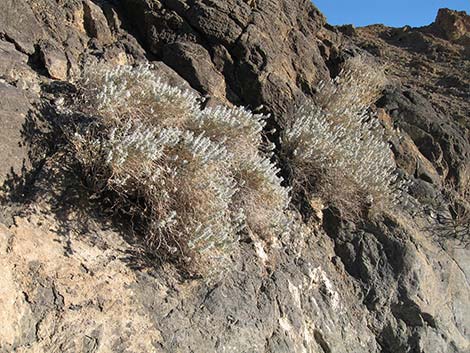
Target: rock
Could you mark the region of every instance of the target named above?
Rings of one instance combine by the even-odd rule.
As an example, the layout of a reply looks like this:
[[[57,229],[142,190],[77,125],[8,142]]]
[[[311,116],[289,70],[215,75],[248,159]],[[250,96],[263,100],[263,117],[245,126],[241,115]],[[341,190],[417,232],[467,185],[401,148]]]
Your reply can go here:
[[[356,44],[380,58],[386,64],[391,75],[399,78],[402,88],[397,88],[404,94],[392,95],[390,89],[386,91],[384,96],[379,102],[379,107],[387,101],[387,110],[394,118],[394,123],[409,134],[424,157],[430,161],[438,173],[450,182],[465,188],[467,170],[470,164],[468,139],[470,128],[469,120],[470,112],[470,70],[468,70],[468,59],[465,53],[467,49],[461,42],[465,37],[465,27],[469,17],[464,13],[443,9],[438,12],[437,21],[433,25],[417,28],[405,27],[396,29],[380,25],[356,29],[357,34],[351,38]],[[464,36],[457,42],[446,38],[443,27]]]
[[[312,258],[304,258],[299,272],[293,258],[282,255],[287,262],[284,269],[279,268],[268,277],[259,266],[253,249],[245,246],[246,256],[241,260],[252,275],[232,273],[222,285],[214,288],[193,281],[178,283],[175,279],[153,276],[154,271],[144,263],[141,269],[132,267],[139,258],[117,233],[97,229],[101,247],[88,240],[62,233],[65,224],[59,225],[51,218],[33,214],[28,219],[16,218],[15,225],[6,232],[13,238],[9,252],[0,256],[0,264],[6,273],[0,280],[0,291],[5,291],[7,301],[1,302],[2,308],[0,315],[8,315],[10,326],[0,332],[0,350],[43,351],[53,347],[62,347],[65,352],[81,351],[92,346],[94,352],[164,352],[173,351],[205,353],[224,349],[228,352],[322,352],[322,346],[338,352],[376,352],[377,345],[371,331],[364,325],[355,325],[348,316],[333,313],[354,313],[355,320],[365,320],[366,313],[350,300],[353,292],[346,281],[338,281],[331,278],[332,265],[327,262],[319,263]],[[327,329],[332,325],[343,328],[337,331]]]
[[[104,45],[112,43],[114,39],[105,16],[102,9],[91,1],[87,0],[83,2],[84,14],[84,26],[87,33],[91,38],[96,38],[100,43]]]
[[[54,45],[45,41],[40,44],[40,51],[41,59],[50,77],[54,79],[65,80],[67,79],[68,69],[68,61],[66,55]]]
[[[10,245],[13,237],[11,233],[9,231],[7,227],[7,226],[2,223],[0,223],[0,256],[6,256],[10,248]]]
[[[424,159],[422,155],[417,154],[417,160],[416,171],[415,175],[419,178],[423,180],[434,184],[438,186],[441,185],[441,180],[440,176],[436,170],[430,162],[425,158]]]
[[[441,176],[437,171],[431,162],[424,156],[416,145],[414,140],[404,131],[396,131],[394,128],[394,123],[392,117],[385,112],[386,111],[379,107],[377,117],[385,128],[394,154],[397,165],[400,169],[406,172],[410,176],[416,177],[439,186],[441,185],[441,177],[445,180],[448,170],[441,170]],[[439,160],[442,161],[442,150],[439,149]]]
[[[412,182],[409,188],[409,193],[414,197],[424,204],[434,205],[438,199],[439,195],[433,185],[421,179],[417,179]]]
[[[175,43],[165,47],[163,51],[163,61],[176,71],[193,87],[204,94],[209,94],[223,99],[225,96],[225,81],[223,76],[215,69],[210,56],[206,49],[198,44],[190,43]]]
[[[412,223],[404,215],[386,216],[386,218],[352,230],[337,222],[338,226],[335,232],[330,234],[335,240],[336,253],[340,256],[348,273],[367,285],[363,287],[364,303],[371,312],[376,314],[375,328],[378,332],[378,340],[383,352],[429,351],[452,352],[464,352],[470,347],[463,329],[468,324],[467,313],[468,308],[442,307],[441,302],[443,296],[461,302],[467,294],[467,288],[463,291],[458,286],[467,287],[466,280],[469,269],[463,260],[453,263],[453,256],[439,250],[440,246],[436,244],[432,245],[432,237],[423,235],[424,223],[418,232],[405,231]],[[436,334],[439,329],[453,333],[448,336]],[[331,213],[325,216],[332,222]],[[415,247],[416,242],[421,243],[420,247]],[[382,261],[385,257],[390,260]]]
[[[434,244],[432,238],[407,229],[409,220],[400,216],[370,223],[363,228],[337,227],[334,236],[334,248],[327,236],[320,232],[305,241],[303,248],[286,246],[279,256],[282,266],[271,268],[269,277],[251,245],[244,246],[239,260],[244,272],[229,272],[222,283],[215,287],[194,281],[179,282],[172,271],[156,270],[142,258],[115,232],[93,227],[98,244],[93,239],[62,232],[74,226],[74,217],[64,223],[57,223],[54,216],[31,214],[28,219],[17,217],[11,229],[0,227],[0,250],[8,243],[9,251],[0,255],[0,264],[5,272],[1,279],[0,314],[8,315],[11,326],[0,332],[0,349],[9,350],[39,351],[66,344],[70,352],[91,347],[97,352],[115,351],[158,352],[174,351],[203,353],[223,349],[234,352],[325,352],[384,352],[403,352],[409,349],[429,351],[437,347],[443,352],[465,352],[469,347],[464,333],[468,323],[468,306],[458,307],[442,305],[442,298],[457,303],[466,303],[466,268],[462,258],[453,259]],[[340,257],[332,262],[335,252]]]
[[[23,91],[7,84],[0,82],[0,139],[2,148],[0,150],[0,185],[7,181],[8,185],[17,183],[30,167],[28,156],[28,149],[24,142],[23,135],[30,105]]]
[[[0,41],[0,53],[2,60],[0,63],[0,72],[2,77],[8,77],[13,78],[13,75],[23,68],[27,67],[28,56],[21,52],[17,51],[14,44],[6,41]]]
[[[110,64],[111,65],[126,65],[130,64],[128,55],[127,54],[123,49],[115,47],[114,47],[107,50],[103,53],[103,60]]]
[[[342,33],[348,36],[352,36],[356,35],[356,31],[354,25],[350,24],[346,25],[338,26],[338,30]]]
[[[317,43],[324,41],[329,45],[337,40],[335,34],[323,28],[325,19],[315,7],[307,0],[295,2],[284,0],[275,2],[260,0],[249,4],[243,0],[215,1],[209,5],[203,1],[192,1],[190,6],[184,1],[166,2],[168,1],[126,0],[121,4],[128,20],[138,28],[143,40],[145,47],[184,77],[191,80],[186,63],[178,67],[173,62],[175,56],[168,53],[173,51],[182,52],[185,47],[197,48],[196,44],[205,48],[185,52],[186,62],[201,62],[199,56],[207,51],[225,82],[226,90],[232,103],[246,105],[255,108],[262,104],[278,115],[287,111],[289,106],[303,95],[312,93],[316,82],[328,76],[328,71]],[[214,78],[219,76],[212,71],[210,61],[208,67]],[[270,33],[278,33],[281,37],[273,37]],[[294,23],[302,23],[299,27],[293,26]]]
[[[65,239],[56,233],[46,230],[54,224],[44,219],[40,233],[33,224],[21,219],[17,219],[18,224],[9,231],[14,238],[11,249],[7,254],[0,255],[0,263],[3,269],[0,288],[1,323],[10,322],[0,333],[0,352],[13,351],[32,352],[47,351],[54,347],[64,352],[75,352],[79,351],[96,352],[113,351],[158,352],[155,347],[161,339],[160,334],[149,319],[148,315],[138,303],[138,298],[133,290],[128,284],[133,281],[131,271],[125,264],[117,259],[118,253],[110,251],[104,253],[99,249],[82,243],[77,250],[84,257],[73,259],[64,253]],[[48,254],[48,261],[44,261],[43,252]],[[3,233],[0,242],[4,239]],[[0,232],[5,232],[3,227]]]
[[[397,164],[401,169],[406,171],[408,175],[416,177],[439,186],[442,182],[441,178],[445,180],[448,170],[441,170],[442,175],[439,174],[431,162],[422,154],[408,134],[402,133],[397,143],[394,143],[394,151]]]
[[[33,54],[35,50],[34,46],[38,40],[42,37],[43,33],[42,27],[36,19],[29,5],[23,0],[3,0],[0,4],[0,34],[3,34],[7,39],[13,43],[23,52],[27,54]]]
[[[464,11],[455,11],[448,9],[439,9],[436,19],[432,26],[439,32],[447,39],[453,41],[458,41],[464,37],[470,36],[470,16]]]
[[[416,28],[409,27],[396,29],[380,25],[356,29],[357,35],[350,38],[352,41],[372,54],[378,56],[387,67],[391,76],[398,77],[402,86],[399,90],[406,92],[408,97],[403,99],[396,97],[402,103],[389,105],[390,113],[396,117],[395,123],[409,133],[425,157],[431,161],[440,175],[447,175],[447,179],[464,187],[465,171],[469,164],[468,157],[468,143],[470,107],[470,73],[465,45],[444,39],[444,34],[433,25]],[[455,13],[449,10],[442,10],[440,16],[451,16],[454,20],[468,18],[460,13]],[[403,109],[405,105],[409,106],[416,105],[412,114],[408,108]],[[431,154],[444,161],[435,163]],[[420,124],[415,120],[419,114]],[[390,90],[385,94],[390,98]],[[450,173],[445,172],[450,167]]]
[[[377,105],[385,109],[397,125],[409,135],[423,156],[432,163],[433,167],[426,167],[427,163],[422,158],[419,164],[419,173],[426,177],[428,181],[437,182],[439,178],[437,174],[457,180],[465,180],[467,167],[470,163],[470,142],[466,135],[466,131],[459,128],[457,124],[444,114],[435,110],[431,104],[425,98],[412,89],[402,91],[396,88],[386,89],[382,98],[378,101]],[[409,152],[413,150],[408,147],[405,151]]]
[[[36,75],[34,71],[29,67],[28,63],[29,57],[25,54],[20,51],[16,50],[15,45],[9,42],[0,40],[0,77],[10,83],[14,83],[22,80],[31,82],[35,80]]]
[[[50,0],[0,1],[0,183],[5,181],[15,192],[0,194],[0,267],[0,352],[206,352],[260,353],[301,352],[376,353],[427,352],[460,353],[469,352],[469,249],[457,248],[455,241],[444,239],[435,213],[424,213],[424,207],[441,200],[440,184],[449,181],[468,182],[469,152],[468,117],[470,112],[468,60],[462,54],[462,37],[454,42],[430,27],[392,29],[382,25],[354,29],[353,35],[343,36],[350,28],[337,29],[325,23],[325,17],[307,0],[141,0],[103,1],[73,0],[58,2]],[[240,254],[234,254],[234,266],[215,284],[196,278],[184,278],[174,266],[142,251],[138,238],[102,215],[102,207],[96,199],[91,203],[78,173],[61,160],[63,156],[51,148],[37,156],[32,170],[27,156],[36,151],[26,145],[41,136],[41,129],[28,113],[33,99],[43,106],[62,101],[61,90],[73,89],[73,82],[90,63],[103,62],[113,65],[151,63],[164,81],[206,96],[205,104],[241,104],[260,111],[274,113],[267,126],[281,128],[296,102],[315,95],[318,81],[336,75],[345,59],[367,53],[379,56],[395,80],[377,103],[396,157],[400,175],[411,175],[410,203],[354,222],[342,220],[340,210],[325,209],[321,200],[309,199],[317,224],[304,224],[271,247],[258,242],[240,241]],[[41,117],[51,119],[52,113],[44,108]],[[53,147],[60,146],[54,139],[46,141]],[[34,92],[41,82],[40,99]],[[52,81],[48,76],[67,82]]]
[[[192,88],[190,84],[173,70],[173,69],[163,63],[163,62],[156,61],[152,63],[154,70],[158,75],[160,77],[167,82],[173,86],[176,86],[186,90],[192,91],[193,93],[198,94],[198,91]]]

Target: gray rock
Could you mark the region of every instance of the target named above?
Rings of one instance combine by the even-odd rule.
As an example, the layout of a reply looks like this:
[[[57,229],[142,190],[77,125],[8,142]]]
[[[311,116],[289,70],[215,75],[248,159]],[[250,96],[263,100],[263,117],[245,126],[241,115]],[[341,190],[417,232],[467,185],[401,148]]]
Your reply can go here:
[[[408,133],[420,151],[434,166],[440,174],[445,174],[449,173],[449,177],[457,180],[457,184],[461,180],[468,180],[466,175],[470,162],[470,140],[468,137],[468,131],[462,128],[448,116],[434,109],[431,103],[413,89],[403,90],[395,88],[385,90],[384,96],[378,101],[378,106],[384,108],[394,120],[396,125]],[[430,179],[434,179],[431,175]]]
[[[3,0],[0,4],[0,34],[4,35],[7,39],[13,43],[22,51],[27,54],[33,54],[35,50],[34,46],[43,35],[43,31],[42,27],[35,17],[29,5],[23,0]]]
[[[50,77],[54,79],[66,80],[68,75],[68,60],[64,52],[51,43],[45,42],[40,43],[40,51],[41,59]]]
[[[163,51],[163,62],[167,63],[172,68],[193,87],[201,93],[223,98],[225,97],[225,85],[224,76],[215,69],[210,56],[205,48],[195,43],[174,43],[166,46]]]
[[[9,82],[13,82],[19,79],[23,75],[27,74],[30,69],[27,64],[29,59],[27,55],[19,51],[17,51],[14,44],[6,41],[0,41],[0,77]]]
[[[4,83],[0,82],[0,139],[2,148],[0,150],[0,185],[6,181],[13,182],[18,182],[20,177],[30,168],[28,153],[28,147],[24,145],[24,140],[22,134],[24,130],[28,112],[30,108],[29,102],[23,91],[17,88]]]
[[[64,163],[57,154],[38,164],[29,204],[1,205],[0,217],[7,224],[0,227],[0,321],[5,324],[0,332],[0,352],[37,352],[48,351],[75,352],[192,352],[275,353],[284,352],[395,353],[418,352],[463,353],[469,351],[469,250],[457,248],[453,242],[436,241],[435,219],[414,209],[414,219],[404,210],[390,210],[355,223],[343,221],[333,210],[324,210],[323,225],[310,225],[309,235],[296,234],[279,240],[279,247],[266,248],[267,260],[259,255],[258,245],[244,240],[233,267],[216,286],[199,279],[183,279],[171,264],[157,265],[158,261],[141,253],[135,244],[126,243],[127,234],[110,229],[109,223],[76,203],[87,196],[77,175],[63,168]],[[59,99],[60,87],[45,76],[73,80],[89,63],[103,61],[113,65],[152,61],[158,74],[174,85],[212,95],[207,104],[222,101],[256,108],[261,104],[280,121],[297,101],[315,94],[316,82],[337,73],[341,60],[362,52],[350,41],[362,38],[359,28],[349,40],[340,35],[308,0],[154,0],[124,0],[119,2],[70,0],[58,6],[53,0],[7,1],[0,2],[0,123],[0,182],[23,183],[29,170],[25,131],[37,135],[27,116],[34,90],[22,81],[43,81],[42,104]],[[378,103],[392,118],[392,123],[408,133],[407,145],[395,140],[394,147],[405,155],[401,166],[417,178],[411,191],[420,201],[438,198],[440,179],[448,173],[463,181],[470,151],[467,133],[430,97],[399,86],[386,90]],[[408,28],[396,32],[408,43],[419,39],[421,55],[432,55],[434,44],[427,34]],[[383,59],[399,46],[396,42],[373,42]],[[453,89],[462,86],[454,79],[444,84]],[[452,95],[453,105],[464,101]]]
[[[286,111],[300,96],[313,93],[315,83],[329,75],[320,49],[332,44],[336,35],[323,27],[325,19],[309,1],[260,1],[246,2],[241,0],[217,1],[210,4],[203,1],[169,1],[125,0],[122,5],[124,10],[123,14],[138,28],[145,47],[151,52],[177,71],[184,78],[194,82],[195,73],[190,73],[187,62],[196,63],[202,73],[199,63],[208,51],[211,56],[212,63],[206,59],[208,77],[224,77],[229,100],[237,104],[243,104],[255,108],[262,104],[278,115]],[[175,65],[173,53],[183,54],[185,65]],[[195,43],[190,46],[197,49],[196,44],[206,49],[184,50],[188,42]],[[216,74],[212,68],[213,62],[220,74]],[[329,45],[318,44],[324,40]],[[197,82],[195,88],[201,87],[201,83]]]

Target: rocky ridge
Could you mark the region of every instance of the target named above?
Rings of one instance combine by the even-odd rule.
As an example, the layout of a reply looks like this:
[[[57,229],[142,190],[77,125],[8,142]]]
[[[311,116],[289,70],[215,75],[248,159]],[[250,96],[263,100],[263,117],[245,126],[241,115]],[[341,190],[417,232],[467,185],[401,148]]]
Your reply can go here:
[[[368,52],[388,66],[393,82],[376,104],[384,123],[402,130],[402,139],[391,140],[399,167],[413,179],[412,193],[421,201],[438,198],[442,184],[450,180],[462,188],[469,179],[470,152],[469,139],[468,15],[442,9],[435,23],[427,27],[394,29],[378,26],[337,29],[328,25],[323,16],[308,0],[202,0],[152,1],[148,0],[100,1],[5,0],[0,3],[0,135],[1,139],[0,182],[5,183],[0,210],[0,262],[5,273],[0,280],[0,352],[409,352],[466,352],[469,348],[469,251],[452,239],[441,242],[433,230],[433,219],[417,208],[413,216],[408,213],[378,216],[355,224],[341,220],[336,214],[325,209],[322,226],[309,228],[281,241],[281,248],[266,250],[259,243],[243,242],[240,266],[216,286],[197,279],[185,279],[169,264],[161,264],[141,252],[136,240],[120,231],[94,211],[83,206],[83,190],[73,171],[63,169],[60,153],[41,143],[41,136],[54,134],[47,130],[48,119],[62,89],[79,76],[82,69],[91,62],[102,61],[117,65],[151,61],[158,73],[173,84],[192,89],[209,98],[208,102],[240,104],[274,115],[270,124],[279,128],[295,103],[314,94],[318,81],[337,74],[346,58]]]

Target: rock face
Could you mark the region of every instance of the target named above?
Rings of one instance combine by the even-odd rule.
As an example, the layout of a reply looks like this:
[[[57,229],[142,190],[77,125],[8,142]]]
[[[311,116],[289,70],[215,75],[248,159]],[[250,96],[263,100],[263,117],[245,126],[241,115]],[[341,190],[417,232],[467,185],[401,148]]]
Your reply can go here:
[[[311,93],[316,82],[329,74],[322,53],[332,50],[333,42],[330,37],[335,38],[336,34],[326,29],[324,18],[308,0],[292,2],[266,1],[238,1],[234,0],[215,2],[197,1],[154,1],[124,0],[122,7],[141,42],[147,50],[175,70],[195,88],[202,92],[255,108],[262,104],[268,106],[272,112],[279,114],[286,111],[294,100],[305,93]]]
[[[15,87],[10,86],[0,82],[0,104],[2,108],[0,111],[0,136],[2,143],[2,156],[0,164],[0,182],[4,182],[9,178],[15,178],[15,176],[21,175],[23,169],[27,167],[29,163],[27,147],[23,146],[22,131],[26,121],[28,112],[30,109],[30,105],[23,91]]]
[[[452,41],[459,42],[459,41],[463,43],[465,40],[468,45],[468,42],[470,30],[470,17],[463,11],[459,12],[446,9],[440,9],[437,16],[435,23],[433,25],[438,32],[440,31],[444,38]]]
[[[357,29],[350,38],[356,44],[369,52],[387,65],[390,75],[402,84],[386,91],[378,104],[390,114],[394,122],[410,136],[423,155],[429,160],[444,179],[452,179],[456,184],[467,185],[470,168],[469,150],[470,82],[470,45],[455,38],[461,39],[469,35],[468,25],[470,17],[463,12],[441,9],[438,14],[435,23],[427,27],[415,28],[406,27],[400,28],[390,28],[379,25]]]
[[[40,122],[50,114],[45,107],[57,101],[60,88],[73,81],[89,63],[99,61],[118,64],[152,61],[158,73],[173,84],[194,90],[223,103],[240,104],[274,114],[270,124],[279,127],[297,101],[313,96],[319,80],[336,75],[346,57],[368,52],[388,66],[393,83],[376,103],[385,124],[402,130],[402,138],[391,141],[398,165],[412,180],[411,190],[418,200],[439,199],[441,185],[452,179],[461,188],[468,182],[470,166],[470,69],[467,42],[468,15],[442,10],[431,27],[394,29],[381,26],[335,30],[308,0],[176,0],[70,1],[58,3],[50,0],[1,1],[0,7],[0,180],[3,184],[0,209],[0,265],[4,272],[0,279],[0,352],[201,352],[271,353],[468,352],[470,339],[469,252],[451,239],[443,241],[422,204],[409,205],[413,212],[377,215],[353,224],[342,220],[335,211],[325,209],[322,226],[307,228],[279,241],[281,246],[268,250],[256,242],[243,242],[238,267],[216,284],[184,278],[170,265],[144,255],[133,238],[81,204],[84,194],[76,175],[65,169],[53,147],[33,149],[40,134]]]

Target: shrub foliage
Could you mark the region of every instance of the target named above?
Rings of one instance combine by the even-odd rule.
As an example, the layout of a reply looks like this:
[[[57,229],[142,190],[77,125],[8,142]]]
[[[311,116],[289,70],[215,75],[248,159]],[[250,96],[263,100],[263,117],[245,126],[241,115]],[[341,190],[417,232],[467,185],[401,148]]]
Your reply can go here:
[[[334,206],[342,210],[344,214],[355,217],[370,206],[390,205],[398,201],[404,186],[403,182],[397,182],[396,167],[391,150],[384,136],[384,130],[373,115],[369,112],[368,108],[378,95],[384,83],[383,73],[367,66],[357,58],[351,60],[339,76],[330,81],[321,83],[315,100],[304,104],[299,108],[283,133],[282,141],[284,157],[292,171],[292,182],[295,193],[301,193],[309,199],[319,196],[327,206]]]
[[[268,146],[262,137],[266,116],[252,113],[243,107],[213,106],[202,108],[199,96],[168,84],[157,77],[149,66],[122,66],[114,68],[98,65],[90,67],[79,82],[72,103],[71,116],[82,116],[66,133],[73,156],[80,166],[88,185],[99,195],[112,195],[114,209],[129,216],[143,235],[149,247],[159,255],[175,259],[197,271],[218,268],[237,251],[239,236],[244,229],[268,241],[291,229],[292,212],[288,211],[292,186],[294,195],[303,195],[309,199],[320,199],[328,206],[335,206],[352,215],[369,206],[394,203],[398,200],[402,186],[395,174],[395,163],[381,127],[367,109],[377,95],[384,81],[382,74],[367,67],[358,59],[353,59],[338,78],[321,84],[315,99],[304,104],[281,134],[280,153],[291,173],[290,187],[283,186],[279,168],[273,163],[273,154],[274,146]]]
[[[254,114],[243,108],[218,106],[202,109],[197,95],[163,83],[148,66],[110,68],[105,66],[96,66],[89,69],[77,84],[78,90],[73,103],[74,111],[88,117],[68,135],[73,152],[94,191],[100,193],[112,193],[116,199],[114,207],[125,212],[134,219],[145,236],[148,245],[161,256],[172,256],[197,270],[214,267],[209,266],[229,257],[236,249],[240,232],[245,227],[266,239],[288,230],[285,211],[289,203],[288,190],[281,186],[282,179],[278,175],[279,170],[271,163],[269,156],[261,153],[262,133],[266,116]]]

